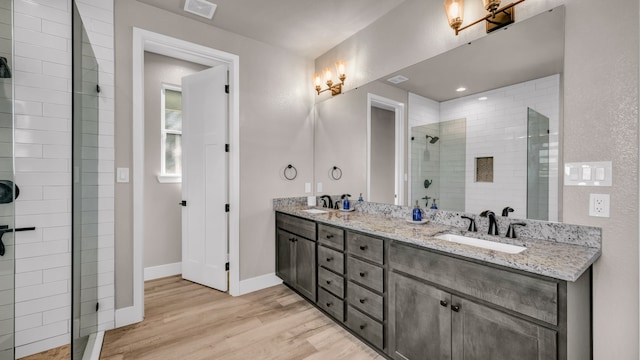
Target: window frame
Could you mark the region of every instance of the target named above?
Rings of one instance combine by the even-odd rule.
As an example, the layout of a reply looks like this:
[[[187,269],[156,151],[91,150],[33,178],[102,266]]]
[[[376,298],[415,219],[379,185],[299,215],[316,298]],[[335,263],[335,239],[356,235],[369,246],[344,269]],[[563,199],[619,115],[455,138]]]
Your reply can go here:
[[[157,177],[159,183],[181,183],[182,178],[182,174],[168,173],[166,171],[166,140],[167,134],[174,134],[182,136],[182,131],[174,130],[167,130],[165,126],[166,124],[166,90],[168,90],[182,93],[182,87],[177,85],[166,83],[161,83],[161,104],[160,145],[160,154],[161,166],[160,173]]]

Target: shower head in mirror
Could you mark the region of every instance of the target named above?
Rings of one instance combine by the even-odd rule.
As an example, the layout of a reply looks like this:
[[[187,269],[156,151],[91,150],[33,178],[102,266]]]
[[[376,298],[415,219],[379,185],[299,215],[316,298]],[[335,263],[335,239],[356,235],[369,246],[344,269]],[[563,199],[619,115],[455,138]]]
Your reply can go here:
[[[426,135],[427,142],[428,140],[430,144],[435,144],[439,139],[440,138],[436,136],[436,137],[428,135]],[[428,139],[431,138],[431,140]]]

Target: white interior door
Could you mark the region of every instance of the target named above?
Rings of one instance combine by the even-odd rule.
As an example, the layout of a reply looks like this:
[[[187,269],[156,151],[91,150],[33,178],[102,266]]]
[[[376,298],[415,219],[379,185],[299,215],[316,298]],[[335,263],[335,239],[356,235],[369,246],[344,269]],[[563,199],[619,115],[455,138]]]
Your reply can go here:
[[[182,181],[183,200],[186,204],[182,211],[182,278],[223,291],[227,291],[228,279],[225,267],[228,253],[228,213],[225,209],[228,199],[228,164],[225,146],[227,138],[228,116],[228,102],[225,86],[227,82],[227,66],[220,65],[192,75],[186,76],[182,79],[183,114],[182,153],[183,168]]]

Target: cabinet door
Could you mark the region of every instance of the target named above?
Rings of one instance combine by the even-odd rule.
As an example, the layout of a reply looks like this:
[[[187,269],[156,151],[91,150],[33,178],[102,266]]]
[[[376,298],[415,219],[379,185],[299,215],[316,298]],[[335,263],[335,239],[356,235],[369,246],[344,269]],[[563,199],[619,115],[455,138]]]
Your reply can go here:
[[[529,322],[459,297],[454,296],[452,300],[452,344],[453,360],[470,360],[474,359],[509,360],[516,358],[520,360],[549,360],[556,359],[556,343],[557,335],[556,331]]]
[[[295,281],[297,290],[309,299],[314,302],[316,301],[315,297],[316,293],[316,251],[315,242],[306,239],[299,236],[295,242]]]
[[[451,295],[434,287],[401,275],[391,272],[389,276],[390,285],[389,292],[390,355],[396,359],[403,359],[416,360],[420,359],[431,360],[451,360],[451,311],[449,307],[451,300]]]
[[[293,285],[293,280],[292,255],[291,250],[293,246],[296,236],[282,230],[278,229],[277,236],[276,270],[276,274],[286,283]]]

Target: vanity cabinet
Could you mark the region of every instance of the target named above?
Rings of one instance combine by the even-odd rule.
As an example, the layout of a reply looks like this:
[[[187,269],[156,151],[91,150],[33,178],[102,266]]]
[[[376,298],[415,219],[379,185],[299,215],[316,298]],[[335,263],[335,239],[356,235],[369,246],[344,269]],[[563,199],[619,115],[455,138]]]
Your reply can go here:
[[[310,221],[279,213],[276,216],[277,231],[276,238],[276,274],[286,283],[301,293],[302,295],[315,302],[316,298],[316,269],[315,265],[316,261],[316,226],[315,222]]]
[[[344,230],[339,228],[323,224],[318,224],[318,259],[317,263],[318,279],[318,298],[317,305],[339,322],[343,322],[345,318],[345,301],[344,303],[345,292],[344,269],[345,271],[344,256]]]
[[[384,250],[385,240],[350,231],[347,231],[347,268],[346,272],[348,281],[346,292],[347,306],[346,323],[348,328],[380,350],[385,350],[386,340],[385,334],[386,320],[385,312],[386,282],[384,256]]]
[[[588,309],[589,295],[583,293],[589,282],[589,271],[576,286],[582,290],[571,287],[567,292],[567,283],[504,270],[396,243],[392,243],[389,252],[390,271],[389,280],[389,355],[395,359],[409,360],[428,359],[523,359],[528,360],[591,359],[589,325],[572,333],[568,333],[567,320],[572,312],[566,309],[585,310],[581,315],[588,325],[591,317]],[[572,298],[573,305],[567,305],[574,290],[583,295]]]

